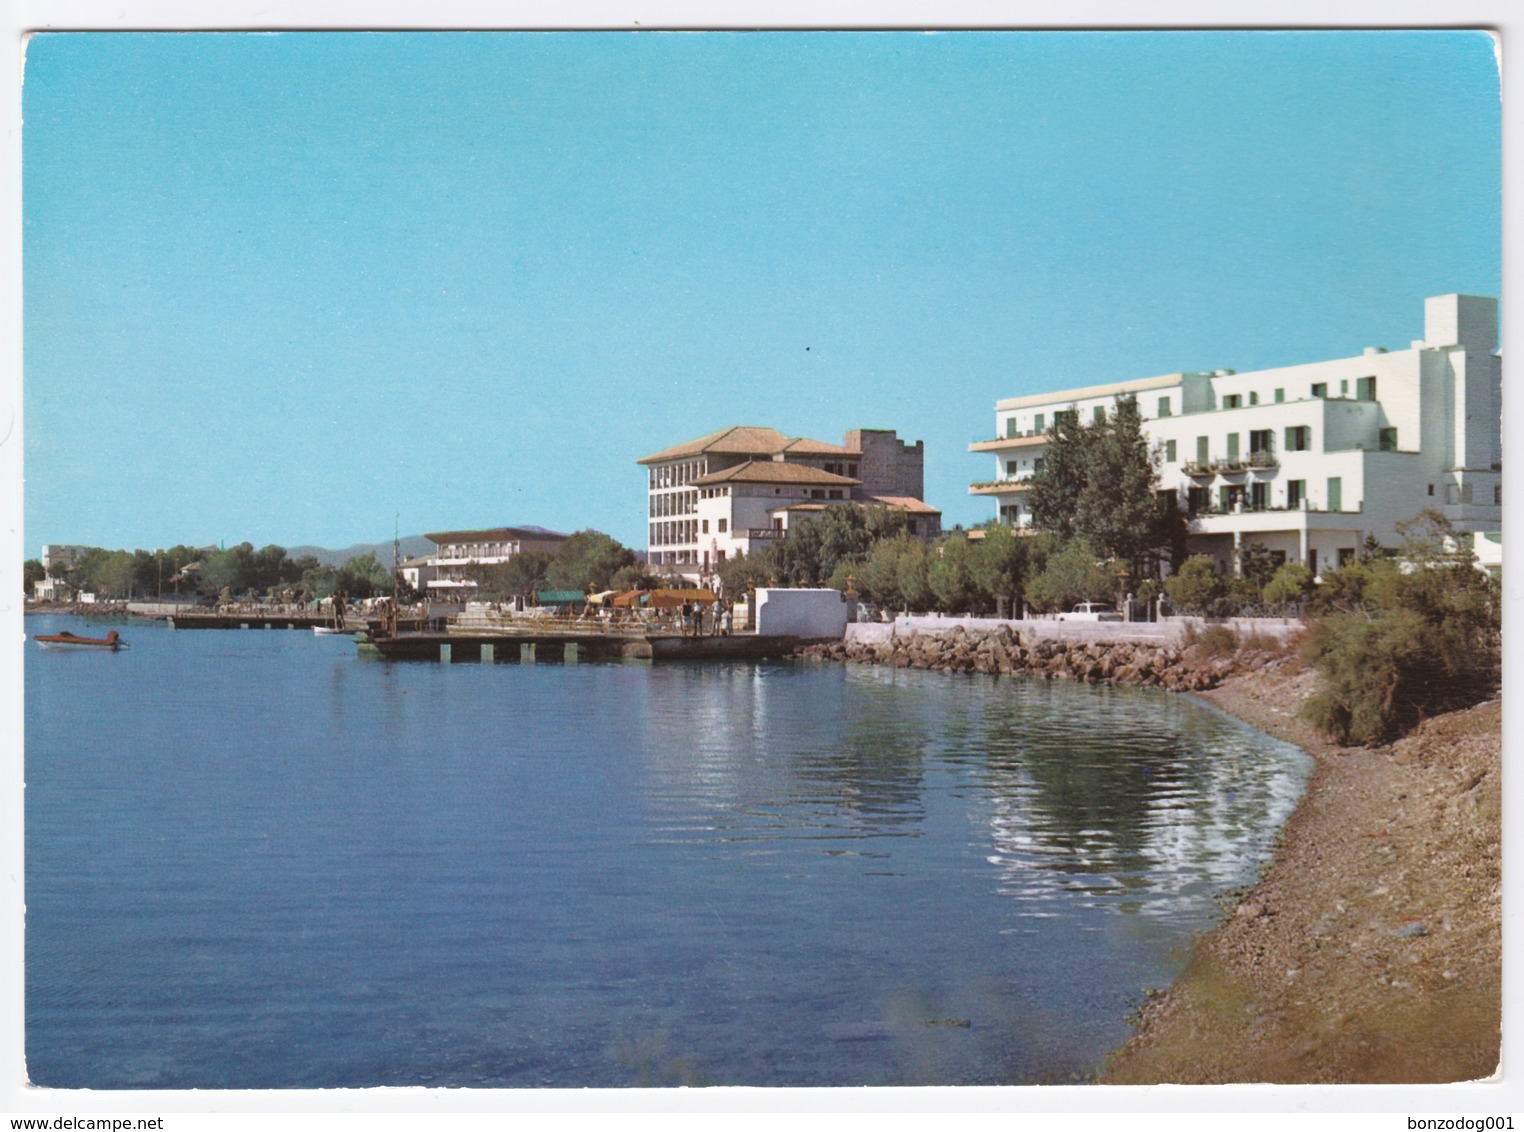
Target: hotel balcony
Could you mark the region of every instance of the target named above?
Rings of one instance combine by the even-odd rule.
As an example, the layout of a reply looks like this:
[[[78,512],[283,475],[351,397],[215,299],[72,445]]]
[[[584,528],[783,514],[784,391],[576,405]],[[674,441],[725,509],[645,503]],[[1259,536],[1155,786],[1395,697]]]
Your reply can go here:
[[[970,452],[995,452],[1013,449],[1028,448],[1045,444],[1047,439],[1046,432],[1028,431],[1014,436],[1001,437],[972,443],[968,446]]]
[[[1029,479],[1006,479],[972,484],[969,489],[969,495],[1003,495],[1027,490],[1029,486]]]
[[[1217,475],[1239,475],[1248,471],[1273,470],[1279,466],[1279,461],[1272,451],[1255,451],[1244,457],[1218,458],[1206,462],[1194,461],[1186,461],[1181,468],[1186,476],[1203,478]]]

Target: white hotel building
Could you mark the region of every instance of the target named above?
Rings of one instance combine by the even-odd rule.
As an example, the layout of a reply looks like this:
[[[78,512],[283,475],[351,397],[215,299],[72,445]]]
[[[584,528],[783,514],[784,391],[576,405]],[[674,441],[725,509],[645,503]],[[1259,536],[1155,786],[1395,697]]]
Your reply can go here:
[[[1188,551],[1213,557],[1223,572],[1235,568],[1237,547],[1257,541],[1279,557],[1308,565],[1315,573],[1352,557],[1368,535],[1391,547],[1400,541],[1395,525],[1429,505],[1445,515],[1460,533],[1501,531],[1501,384],[1497,300],[1488,297],[1448,295],[1426,299],[1424,338],[1399,351],[1370,346],[1357,356],[1252,372],[1182,373],[1001,400],[996,406],[996,438],[972,444],[970,450],[994,455],[996,476],[970,487],[971,494],[993,497],[1001,519],[1019,527],[1031,524],[1025,484],[1043,459],[1047,429],[1059,413],[1075,411],[1085,420],[1106,413],[1120,395],[1135,395],[1147,434],[1161,454],[1161,482],[1188,515]]]
[[[785,535],[792,524],[807,519],[833,503],[849,502],[890,508],[908,514],[913,533],[928,539],[940,534],[940,511],[924,503],[924,445],[901,442],[894,430],[851,429],[840,446],[786,435],[772,428],[736,426],[664,450],[637,461],[648,470],[648,564],[700,580],[713,572],[720,561],[761,551]]]

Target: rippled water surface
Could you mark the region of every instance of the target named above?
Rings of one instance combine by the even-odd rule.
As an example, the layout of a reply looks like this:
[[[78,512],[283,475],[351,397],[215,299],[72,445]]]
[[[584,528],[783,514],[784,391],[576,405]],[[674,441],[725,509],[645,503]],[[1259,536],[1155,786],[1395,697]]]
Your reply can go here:
[[[32,1081],[58,1087],[232,1087],[1014,1084],[1084,1079],[1127,1034],[1125,1016],[1149,987],[1167,985],[1223,891],[1253,879],[1306,777],[1301,753],[1186,699],[1161,693],[888,669],[797,664],[391,664],[358,660],[352,641],[291,631],[180,631],[135,622],[118,626],[133,647],[118,654],[51,652],[28,642],[26,661],[26,1052]],[[28,633],[102,631],[74,619],[29,617]]]

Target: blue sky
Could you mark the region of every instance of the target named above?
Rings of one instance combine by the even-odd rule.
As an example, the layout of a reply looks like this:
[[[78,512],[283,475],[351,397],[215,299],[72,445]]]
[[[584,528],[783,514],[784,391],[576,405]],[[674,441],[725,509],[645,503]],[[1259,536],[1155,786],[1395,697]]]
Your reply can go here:
[[[1498,295],[1501,284],[1500,103],[1492,40],[1478,32],[816,33],[50,34],[29,41],[23,99],[25,551],[64,541],[130,548],[219,541],[340,546],[424,531],[504,524],[600,529],[644,547],[644,454],[737,423],[836,441],[851,427],[892,428],[927,445],[926,495],[952,525],[989,519],[993,505],[966,492],[990,470],[966,445],[992,434],[996,398],[1195,368],[1253,369],[1404,345],[1422,335],[1423,297],[1454,291]]]

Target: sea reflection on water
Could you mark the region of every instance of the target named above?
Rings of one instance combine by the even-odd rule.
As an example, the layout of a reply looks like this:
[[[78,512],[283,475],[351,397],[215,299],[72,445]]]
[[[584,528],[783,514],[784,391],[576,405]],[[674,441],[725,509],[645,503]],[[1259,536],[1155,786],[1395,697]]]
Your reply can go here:
[[[195,633],[132,625],[132,652],[93,657],[27,654],[27,1055],[35,1082],[72,1087],[807,1085],[1014,1083],[1083,1079],[1125,1035],[1124,1014],[1145,987],[1168,982],[1220,891],[1251,879],[1303,784],[1302,756],[1193,702],[1163,693],[831,665],[394,665],[357,662],[348,642],[280,632]],[[110,732],[110,757],[76,738]],[[32,634],[78,623],[29,618]]]

